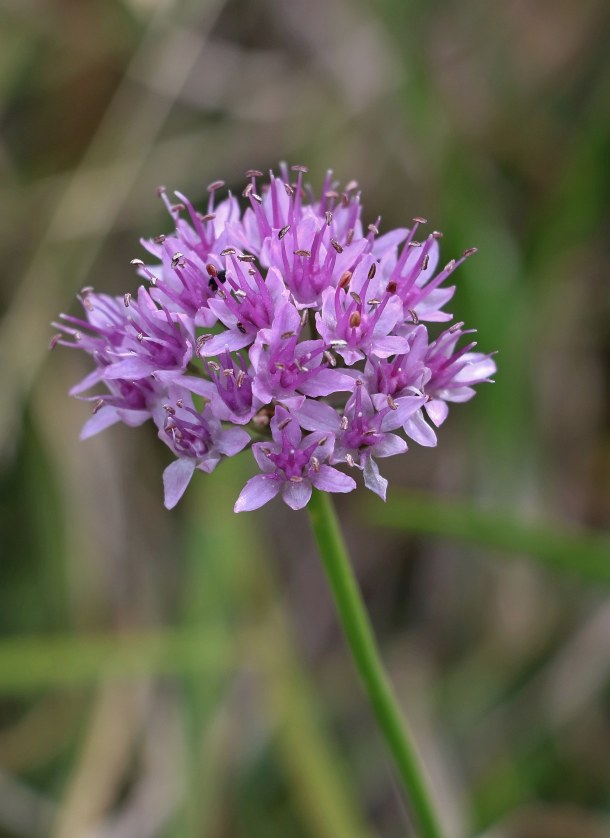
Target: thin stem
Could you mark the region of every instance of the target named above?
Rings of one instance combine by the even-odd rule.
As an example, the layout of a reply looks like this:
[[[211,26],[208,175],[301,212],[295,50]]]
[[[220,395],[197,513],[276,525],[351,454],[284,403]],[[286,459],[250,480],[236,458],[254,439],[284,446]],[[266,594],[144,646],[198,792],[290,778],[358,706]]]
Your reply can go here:
[[[420,829],[423,838],[441,838],[442,834],[415,746],[408,728],[403,718],[383,667],[361,594],[354,576],[330,496],[314,489],[309,508],[313,531],[344,631],[359,673],[388,746],[391,751]]]

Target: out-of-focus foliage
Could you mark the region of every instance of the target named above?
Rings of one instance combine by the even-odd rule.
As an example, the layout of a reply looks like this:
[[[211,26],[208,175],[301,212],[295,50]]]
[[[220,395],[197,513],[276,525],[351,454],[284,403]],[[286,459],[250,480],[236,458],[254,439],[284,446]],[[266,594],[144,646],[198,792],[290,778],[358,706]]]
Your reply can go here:
[[[475,244],[480,252],[457,273],[456,315],[479,326],[480,347],[499,350],[497,383],[453,411],[437,449],[413,449],[390,470],[395,497],[383,511],[377,498],[346,499],[339,511],[393,680],[412,720],[449,836],[600,838],[610,833],[610,613],[604,533],[610,521],[608,228],[610,220],[610,9],[605,1],[481,0],[306,0],[184,0],[5,0],[0,9],[0,250],[0,836],[95,838],[263,836],[403,836],[410,830],[384,752],[340,635],[304,517],[275,504],[260,514],[233,516],[232,506],[242,481],[254,471],[247,458],[198,477],[181,508],[163,511],[160,473],[168,458],[151,431],[115,428],[84,444],[77,439],[88,408],[67,398],[67,389],[85,372],[85,361],[67,349],[48,354],[49,322],[85,284],[116,294],[136,287],[129,260],[140,255],[138,237],[164,231],[168,223],[154,190],[161,182],[202,201],[207,183],[220,177],[239,190],[245,169],[275,166],[280,159],[307,164],[316,183],[331,166],[342,180],[358,178],[369,210],[390,227],[424,214],[441,231],[446,260]]]

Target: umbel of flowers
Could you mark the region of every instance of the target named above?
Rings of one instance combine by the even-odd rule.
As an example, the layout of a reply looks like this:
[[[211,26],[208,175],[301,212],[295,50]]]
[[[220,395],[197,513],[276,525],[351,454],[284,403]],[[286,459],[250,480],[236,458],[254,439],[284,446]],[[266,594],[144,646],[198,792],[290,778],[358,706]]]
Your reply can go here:
[[[233,195],[217,200],[223,182],[210,183],[207,210],[202,214],[179,192],[173,202],[163,188],[158,191],[173,222],[171,231],[141,242],[149,258],[132,260],[144,282],[135,293],[114,297],[86,288],[79,294],[84,316],[61,314],[52,343],[80,348],[91,356],[95,368],[70,393],[91,402],[93,410],[81,433],[85,439],[119,421],[135,427],[151,420],[176,459],[163,472],[166,507],[177,504],[196,469],[210,473],[222,458],[235,455],[249,445],[260,472],[247,483],[235,503],[235,512],[256,509],[279,494],[293,510],[306,506],[314,487],[325,492],[351,492],[360,472],[365,486],[385,500],[387,481],[380,475],[378,459],[406,453],[408,439],[425,446],[436,445],[436,429],[446,420],[449,403],[470,400],[476,384],[489,380],[496,367],[490,355],[478,353],[463,323],[449,324],[453,316],[444,310],[456,290],[449,278],[474,249],[439,269],[439,232],[425,232],[426,219],[415,218],[411,226],[380,233],[379,221],[364,227],[358,185],[351,181],[342,190],[329,171],[318,196],[303,182],[305,167],[281,165],[279,176],[248,170],[242,206]]]

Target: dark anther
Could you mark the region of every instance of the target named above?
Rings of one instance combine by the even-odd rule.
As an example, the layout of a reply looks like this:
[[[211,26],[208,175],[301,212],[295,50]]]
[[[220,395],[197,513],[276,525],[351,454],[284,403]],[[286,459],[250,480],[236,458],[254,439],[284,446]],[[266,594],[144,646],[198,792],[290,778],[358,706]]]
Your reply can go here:
[[[411,317],[411,319],[412,323],[416,325],[419,324],[419,318],[415,310],[413,309],[408,309],[408,312]]]
[[[392,280],[390,280],[387,285],[386,288],[387,292],[393,294],[395,293],[397,289],[397,285],[396,281]]]
[[[245,327],[242,322],[237,322],[236,327],[237,325],[238,331],[242,334],[246,334],[247,332],[246,328]]]
[[[153,242],[157,244],[161,244],[165,241],[165,237],[166,238],[164,234],[159,234],[161,235],[158,235],[153,238]]]
[[[331,239],[331,244],[338,254],[343,252],[343,248],[335,239]]]
[[[300,256],[308,258],[311,256],[311,252],[308,250],[304,249],[300,249],[295,251],[294,250],[294,255]]]
[[[278,233],[278,238],[279,240],[283,239],[290,229],[290,225],[285,225]]]
[[[376,271],[376,264],[377,263],[373,262],[370,267],[368,274],[368,279],[370,279],[374,278]]]
[[[341,277],[338,283],[338,288],[346,289],[348,286],[352,277],[352,271],[345,271]]]
[[[218,180],[211,183],[207,186],[207,190],[208,192],[212,192],[223,187],[225,185],[224,181],[220,180]]]

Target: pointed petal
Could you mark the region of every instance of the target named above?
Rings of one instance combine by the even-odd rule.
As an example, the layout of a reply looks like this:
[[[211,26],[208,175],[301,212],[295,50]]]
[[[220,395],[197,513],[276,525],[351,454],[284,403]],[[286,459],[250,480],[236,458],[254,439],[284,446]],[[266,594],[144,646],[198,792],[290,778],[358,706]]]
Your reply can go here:
[[[283,488],[282,493],[283,499],[288,506],[294,510],[298,510],[304,507],[308,502],[312,493],[312,486],[309,480],[302,479],[299,483],[290,481],[283,484]]]
[[[418,411],[409,418],[405,423],[403,427],[406,434],[408,436],[422,446],[433,447],[437,445],[437,440],[435,432],[426,422],[421,411]]]
[[[373,458],[369,456],[366,460],[363,471],[365,486],[379,496],[382,500],[386,501],[386,496],[388,481],[380,475],[378,467]]]
[[[330,466],[324,464],[320,466],[319,472],[311,474],[311,480],[314,486],[321,491],[346,493],[355,489],[357,485],[353,478]]]
[[[163,479],[165,498],[164,503],[166,508],[170,509],[174,508],[183,495],[191,479],[195,469],[195,463],[194,459],[180,458],[169,465],[163,472]]]
[[[250,511],[259,508],[277,495],[280,490],[281,485],[281,481],[272,476],[259,474],[249,480],[242,490],[234,506],[234,512]]]

